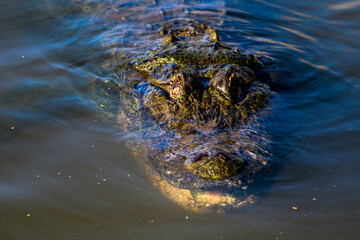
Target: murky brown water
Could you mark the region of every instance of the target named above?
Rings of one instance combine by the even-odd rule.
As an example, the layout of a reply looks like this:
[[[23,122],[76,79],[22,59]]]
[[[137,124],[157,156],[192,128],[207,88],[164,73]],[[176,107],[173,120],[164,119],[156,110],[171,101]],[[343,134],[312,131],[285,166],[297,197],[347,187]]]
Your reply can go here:
[[[248,239],[360,239],[360,162],[359,158],[360,134],[360,73],[360,46],[359,42],[360,6],[359,1],[247,1],[110,1],[85,1],[75,7],[68,1],[35,1],[30,4],[24,1],[4,1],[0,3],[0,204],[0,239]],[[254,206],[246,210],[221,214],[198,215],[187,212],[158,192],[125,146],[126,137],[116,124],[105,119],[102,112],[91,99],[88,84],[95,78],[107,79],[106,73],[99,73],[96,67],[115,51],[133,54],[139,53],[132,48],[134,42],[143,43],[143,48],[147,49],[146,40],[155,35],[157,24],[184,16],[188,14],[195,19],[209,22],[217,27],[223,40],[250,52],[270,56],[278,62],[276,69],[270,70],[277,80],[272,86],[277,93],[272,102],[274,109],[266,123],[272,138],[272,152],[282,165],[268,194]]]

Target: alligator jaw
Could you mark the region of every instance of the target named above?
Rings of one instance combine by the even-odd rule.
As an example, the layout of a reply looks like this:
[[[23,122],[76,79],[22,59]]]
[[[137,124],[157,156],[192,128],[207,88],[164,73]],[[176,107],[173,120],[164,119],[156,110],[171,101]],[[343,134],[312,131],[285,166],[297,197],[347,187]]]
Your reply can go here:
[[[216,191],[207,191],[196,193],[194,193],[189,190],[176,187],[170,184],[166,181],[157,176],[158,177],[153,176],[154,184],[163,194],[187,210],[191,212],[199,214],[210,213],[223,213],[227,210],[231,208],[232,209],[248,207],[252,205],[256,202],[256,196],[252,195],[247,196],[243,199],[240,199],[230,194]]]

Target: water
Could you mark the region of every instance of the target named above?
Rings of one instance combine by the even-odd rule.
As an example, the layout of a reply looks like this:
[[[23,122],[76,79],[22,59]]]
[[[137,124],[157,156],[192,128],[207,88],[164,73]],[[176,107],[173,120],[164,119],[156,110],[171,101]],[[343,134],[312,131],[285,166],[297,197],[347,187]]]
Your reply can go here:
[[[30,4],[25,1],[5,1],[0,2],[0,73],[0,239],[230,239],[359,239],[360,209],[359,147],[360,143],[360,85],[358,72],[360,59],[359,28],[360,5],[359,1],[249,1],[110,1],[102,5],[94,1],[72,1],[76,8],[67,1],[37,1]],[[223,40],[248,52],[265,55],[277,61],[276,67],[269,70],[273,77],[272,88],[277,93],[272,100],[273,111],[266,124],[272,137],[272,151],[282,165],[267,196],[250,209],[223,214],[197,215],[188,212],[162,195],[153,187],[146,174],[126,147],[122,130],[113,122],[104,116],[104,111],[92,101],[90,86],[94,79],[106,80],[109,76],[99,70],[99,65],[107,63],[104,59],[121,62],[124,58],[141,53],[141,44],[145,50],[158,29],[156,25],[185,15],[211,23],[218,29]]]

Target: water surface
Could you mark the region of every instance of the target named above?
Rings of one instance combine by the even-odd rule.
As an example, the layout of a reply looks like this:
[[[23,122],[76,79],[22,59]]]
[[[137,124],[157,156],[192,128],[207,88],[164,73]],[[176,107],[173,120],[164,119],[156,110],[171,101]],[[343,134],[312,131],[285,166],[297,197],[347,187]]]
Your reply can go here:
[[[359,239],[360,235],[360,158],[360,84],[359,1],[328,0],[324,1],[163,1],[33,1],[4,1],[0,3],[0,204],[0,239],[305,239]],[[124,133],[116,124],[104,116],[106,112],[92,99],[91,84],[96,80],[107,81],[115,76],[100,70],[102,64],[119,64],[129,56],[135,56],[148,48],[149,43],[156,35],[160,24],[187,16],[214,25],[223,40],[248,52],[266,56],[276,61],[276,65],[268,70],[272,77],[271,87],[277,93],[272,100],[273,110],[265,122],[272,139],[272,152],[281,165],[268,194],[254,206],[243,211],[231,212],[221,215],[196,215],[188,212],[162,195],[153,187],[146,174],[126,147]]]

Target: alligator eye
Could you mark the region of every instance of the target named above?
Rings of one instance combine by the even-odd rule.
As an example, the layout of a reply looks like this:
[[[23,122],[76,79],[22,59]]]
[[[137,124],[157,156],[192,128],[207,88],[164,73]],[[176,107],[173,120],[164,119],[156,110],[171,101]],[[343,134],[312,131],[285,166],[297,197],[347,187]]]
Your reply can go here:
[[[241,95],[244,90],[245,90],[255,81],[256,77],[253,71],[246,67],[227,66],[226,68],[220,71],[210,80],[209,85],[216,89],[221,95],[219,95],[228,99],[235,99]]]
[[[172,82],[169,93],[171,97],[172,98],[176,100],[181,99],[187,96],[189,91],[190,86],[190,77],[185,74],[180,72],[173,77]]]
[[[210,82],[210,85],[216,89],[218,91],[225,97],[229,99],[232,97],[233,93],[237,88],[235,78],[236,78],[235,73],[232,69],[227,69],[225,70],[219,71]]]

